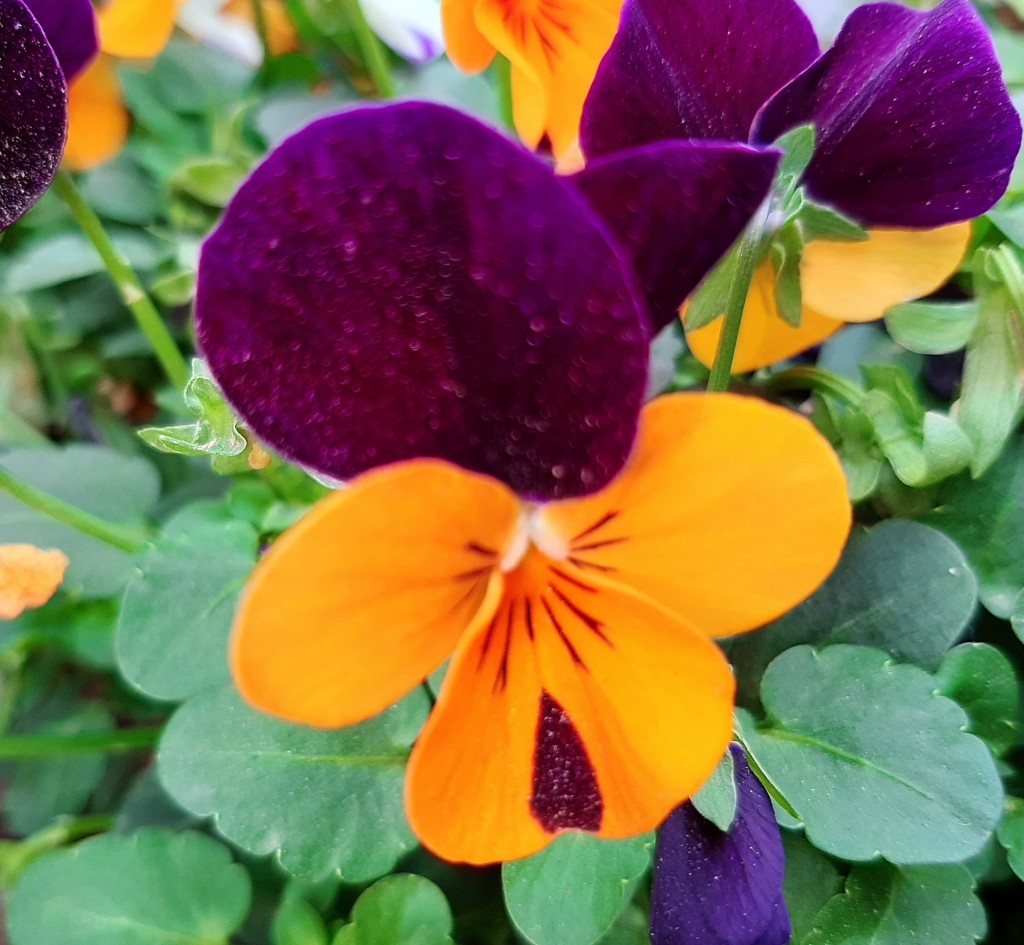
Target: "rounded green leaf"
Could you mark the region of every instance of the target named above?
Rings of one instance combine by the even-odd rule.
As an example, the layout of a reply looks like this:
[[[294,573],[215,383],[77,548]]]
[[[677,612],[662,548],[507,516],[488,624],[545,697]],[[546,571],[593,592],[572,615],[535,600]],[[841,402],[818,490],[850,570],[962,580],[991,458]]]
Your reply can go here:
[[[949,653],[936,674],[940,693],[960,704],[970,719],[969,731],[986,741],[996,754],[1003,754],[1019,741],[1021,722],[1021,689],[1013,666],[1004,654],[995,647],[978,643],[968,643],[957,647]]]
[[[430,702],[420,688],[394,707],[362,725],[328,731],[290,724],[256,712],[244,704],[231,687],[199,694],[179,708],[167,727],[158,752],[158,772],[165,789],[178,804],[200,816],[214,816],[218,831],[242,848],[257,855],[276,853],[286,871],[312,882],[333,873],[350,883],[364,882],[388,872],[415,843],[404,816],[403,797],[404,774],[409,749],[426,717]]]
[[[25,870],[8,901],[8,931],[13,945],[226,945],[249,911],[251,893],[249,877],[241,867],[233,863],[228,849],[214,840],[194,832],[176,834],[163,830],[145,830],[131,836],[104,835],[43,857]]]
[[[896,664],[883,652],[843,644],[819,652],[805,646],[786,651],[769,666],[762,683],[761,697],[768,717],[760,726],[743,721],[744,734],[758,763],[801,815],[810,841],[824,851],[851,861],[871,860],[880,855],[897,864],[961,862],[979,851],[999,821],[1002,805],[1002,786],[991,755],[984,743],[964,730],[969,720],[959,706],[937,693],[934,678],[916,667]]]
[[[1012,797],[1008,799],[1006,811],[998,830],[998,840],[1006,851],[1009,866],[1020,879],[1024,882],[1024,800]]]
[[[911,942],[932,945],[972,945],[986,933],[986,920],[983,906],[974,894],[974,879],[963,866],[936,866],[899,869],[888,864],[856,866],[847,880],[845,893],[834,897],[815,918],[812,932],[802,940],[801,945],[906,945]]]
[[[399,874],[380,880],[362,894],[353,907],[351,923],[343,928],[331,945],[451,945],[452,915],[444,895],[438,887],[424,877],[408,874]]]
[[[179,701],[228,679],[227,642],[238,596],[256,560],[258,536],[250,524],[223,516],[200,515],[190,507],[169,522],[162,537],[141,557],[139,577],[127,587],[114,645],[120,670],[129,682],[151,698]]]
[[[578,832],[567,832],[559,837],[544,850],[533,856],[503,865],[502,875],[506,907],[514,925],[524,940],[535,945],[592,945],[605,935],[631,900],[636,884],[650,867],[654,837],[648,834],[626,840],[606,840]]]
[[[786,830],[782,834],[785,852],[784,896],[792,924],[794,941],[801,942],[806,934],[813,928],[813,920],[822,908],[842,887],[842,877],[838,869],[828,857],[809,843],[802,833]]]

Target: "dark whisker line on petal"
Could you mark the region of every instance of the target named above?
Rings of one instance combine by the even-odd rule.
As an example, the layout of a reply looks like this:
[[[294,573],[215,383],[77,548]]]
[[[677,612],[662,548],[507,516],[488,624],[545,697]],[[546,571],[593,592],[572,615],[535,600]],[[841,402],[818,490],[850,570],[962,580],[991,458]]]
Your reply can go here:
[[[558,568],[553,566],[549,566],[550,572],[555,576],[580,589],[589,593],[596,593],[598,589],[564,572]]]
[[[497,551],[481,544],[474,542],[468,542],[465,546],[467,550],[488,557],[496,558],[498,555]]]
[[[535,637],[535,629],[533,617],[533,607],[531,597],[524,597],[525,613],[525,618],[529,640],[533,641]]]
[[[607,513],[587,528],[572,538],[570,542],[574,543],[587,536],[592,534],[619,516],[620,512],[615,510]]]
[[[470,570],[457,574],[452,577],[453,581],[462,582],[460,581],[475,579],[481,576],[491,570],[491,566],[485,566],[479,568]]]
[[[551,585],[551,590],[568,609],[592,632],[608,645],[614,647],[610,640],[603,631],[604,623],[583,610],[576,604],[556,586]]]
[[[615,573],[619,570],[613,566],[597,564],[575,556],[570,556],[566,559],[578,568],[585,569],[590,569],[602,573]]]
[[[512,635],[514,627],[514,618],[516,606],[516,599],[514,598],[510,601],[507,616],[503,655],[492,692],[506,689],[508,680],[508,669]]]
[[[499,615],[495,614],[490,623],[486,632],[482,646],[480,656],[478,661],[477,670],[481,669],[490,649],[493,639]]]
[[[577,552],[597,550],[598,549],[623,543],[627,541],[627,537],[624,536],[580,545],[573,545],[572,550]]]
[[[575,664],[587,670],[586,665],[575,647],[569,639],[561,623],[556,616],[550,604],[546,598],[542,596],[540,600],[551,622],[554,627],[567,651]]]

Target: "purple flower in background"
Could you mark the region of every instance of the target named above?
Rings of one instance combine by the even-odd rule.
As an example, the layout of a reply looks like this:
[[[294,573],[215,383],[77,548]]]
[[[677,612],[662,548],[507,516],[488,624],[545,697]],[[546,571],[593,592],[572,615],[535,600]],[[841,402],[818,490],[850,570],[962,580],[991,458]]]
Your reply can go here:
[[[59,165],[67,135],[67,87],[60,65],[39,24],[22,0],[0,0],[0,230],[10,226],[35,203],[51,183]]]
[[[1007,93],[988,32],[968,0],[948,0],[927,13],[885,2],[856,8],[830,49],[821,54],[810,22],[793,0],[627,0],[619,33],[598,70],[582,116],[581,147],[590,159],[652,142],[671,140],[734,140],[763,145],[800,126],[812,123],[816,133],[814,154],[800,179],[807,196],[869,230],[869,240],[844,242],[827,237],[807,241],[801,266],[804,311],[798,327],[780,319],[772,298],[776,274],[767,260],[755,278],[737,354],[737,371],[768,365],[817,344],[846,322],[876,320],[892,305],[935,291],[959,265],[971,236],[961,223],[987,211],[1005,191],[1021,139],[1020,121]],[[704,361],[714,356],[720,321],[690,334],[691,346]],[[670,304],[655,313],[663,325],[676,314]]]
[[[651,914],[651,936],[653,945],[786,945],[792,939],[792,929],[782,890],[785,862],[781,835],[769,796],[748,765],[742,748],[736,745],[731,746],[737,792],[737,813],[727,833],[702,816],[689,801],[674,811],[659,830],[654,869]]]

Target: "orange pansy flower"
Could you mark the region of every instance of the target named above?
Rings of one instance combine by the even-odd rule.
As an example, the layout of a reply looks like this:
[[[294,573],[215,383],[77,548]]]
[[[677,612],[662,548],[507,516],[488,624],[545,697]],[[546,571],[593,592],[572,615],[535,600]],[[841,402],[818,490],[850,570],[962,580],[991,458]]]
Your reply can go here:
[[[447,53],[457,67],[468,72],[479,72],[488,67],[497,52],[509,59],[514,118],[517,132],[526,144],[535,149],[547,134],[556,157],[562,157],[577,140],[584,101],[600,61],[610,45],[618,24],[622,0],[441,0]]]
[[[69,562],[62,552],[54,550],[46,551],[30,545],[0,545],[0,620],[13,620],[27,609],[40,607],[52,598],[63,579]]]

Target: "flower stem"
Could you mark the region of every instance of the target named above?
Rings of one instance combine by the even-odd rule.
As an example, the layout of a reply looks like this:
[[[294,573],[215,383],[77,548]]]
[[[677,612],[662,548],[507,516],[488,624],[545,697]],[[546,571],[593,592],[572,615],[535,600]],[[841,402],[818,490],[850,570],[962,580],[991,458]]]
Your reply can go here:
[[[109,523],[102,519],[67,503],[24,482],[0,466],[0,490],[8,493],[19,501],[59,522],[126,552],[135,553],[142,551],[147,545],[146,539],[138,531]]]
[[[707,388],[708,392],[723,392],[728,390],[744,312],[754,274],[760,261],[765,236],[762,218],[754,221],[741,239],[736,268],[727,298],[723,327]]]
[[[13,734],[0,736],[0,759],[42,758],[60,756],[106,753],[118,753],[152,749],[157,743],[163,728],[136,728],[99,732],[87,732],[70,735],[42,734]]]
[[[345,0],[357,42],[367,70],[376,88],[379,97],[387,99],[395,96],[397,90],[385,49],[382,42],[370,26],[367,20],[360,0]]]
[[[55,189],[101,257],[124,302],[147,338],[168,379],[178,388],[183,388],[190,375],[188,365],[154,305],[128,261],[113,242],[99,218],[85,200],[67,171],[59,171],[55,181]]]
[[[251,0],[252,4],[253,21],[262,47],[264,64],[270,61],[273,57],[268,23],[264,0]]]
[[[502,121],[507,128],[514,131],[515,127],[513,101],[511,83],[511,63],[506,57],[499,55],[495,57],[494,68],[494,73],[496,80],[499,98],[499,108]]]

